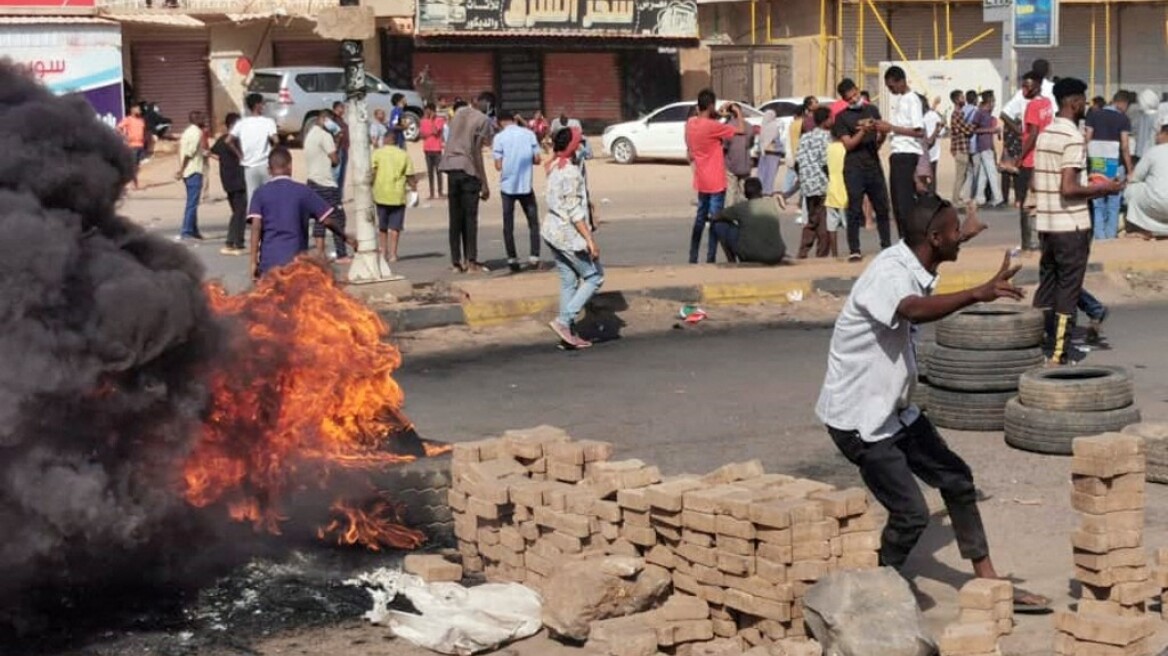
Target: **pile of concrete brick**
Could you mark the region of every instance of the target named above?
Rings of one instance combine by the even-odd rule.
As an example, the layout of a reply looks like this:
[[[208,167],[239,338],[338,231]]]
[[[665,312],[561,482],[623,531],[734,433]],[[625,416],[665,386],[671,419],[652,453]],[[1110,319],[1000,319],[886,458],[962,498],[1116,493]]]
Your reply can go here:
[[[663,478],[657,468],[636,460],[610,461],[611,444],[572,439],[560,429],[544,426],[520,431],[509,431],[499,438],[453,445],[451,507],[455,512],[455,533],[467,572],[484,572],[488,580],[521,582],[539,590],[562,559],[578,554],[614,554],[638,556],[671,572],[675,591],[684,597],[646,620],[683,614],[686,628],[657,631],[660,647],[721,637],[735,638],[738,644],[751,646],[805,636],[801,598],[813,582],[834,569],[876,568],[880,540],[877,523],[864,489],[838,490],[822,482],[765,472],[758,461],[726,465],[704,476],[686,475]]]
[[[1121,656],[1145,656],[1151,653],[1150,637],[1155,631],[1155,623],[1146,613],[1146,601],[1161,592],[1153,581],[1142,539],[1145,503],[1145,461],[1143,440],[1135,435],[1109,433],[1093,437],[1076,438],[1073,443],[1072,476],[1072,506],[1079,513],[1080,525],[1072,536],[1076,577],[1081,584],[1081,595],[1076,612],[1058,612],[1055,617],[1056,634],[1055,653],[1061,656],[1076,656],[1102,654]]]
[[[962,587],[959,596],[960,615],[958,621],[946,627],[939,644],[941,656],[999,656],[998,640],[1013,631],[1013,586],[1009,581],[993,579],[973,579]]]

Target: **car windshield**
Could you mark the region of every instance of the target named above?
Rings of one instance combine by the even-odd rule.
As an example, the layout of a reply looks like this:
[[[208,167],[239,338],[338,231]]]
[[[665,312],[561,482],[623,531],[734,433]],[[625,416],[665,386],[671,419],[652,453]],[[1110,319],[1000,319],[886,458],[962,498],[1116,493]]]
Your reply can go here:
[[[253,77],[248,86],[248,92],[276,94],[280,91],[282,76],[278,74],[264,73],[257,73]]]
[[[796,116],[801,109],[801,105],[784,101],[778,101],[764,104],[762,110],[773,110],[778,118]]]

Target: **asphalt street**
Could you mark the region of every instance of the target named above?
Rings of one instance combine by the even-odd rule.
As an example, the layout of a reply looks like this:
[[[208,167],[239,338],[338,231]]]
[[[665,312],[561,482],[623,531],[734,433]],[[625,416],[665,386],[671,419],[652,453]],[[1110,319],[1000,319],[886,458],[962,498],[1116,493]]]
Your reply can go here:
[[[689,203],[689,193],[660,193],[656,212],[672,212],[674,218],[640,218],[643,208],[615,204],[605,207],[598,239],[603,261],[610,266],[652,266],[684,264],[687,260],[694,209]],[[445,201],[437,201],[409,210],[400,248],[401,261],[392,268],[417,284],[452,278]],[[245,289],[250,280],[247,275],[247,257],[221,255],[219,251],[226,233],[229,209],[225,200],[214,197],[200,208],[200,225],[206,241],[191,247],[206,265],[208,278],[219,278],[233,291]],[[498,200],[494,198],[481,206],[481,222],[478,241],[481,259],[492,269],[492,276],[508,276]],[[169,236],[175,231],[169,213],[182,208],[177,199],[133,199],[127,202],[127,212],[150,229]],[[1011,246],[1018,244],[1017,213],[1012,210],[982,211],[981,218],[991,227],[974,242],[979,245]],[[798,247],[801,226],[795,223],[796,213],[793,207],[783,215],[782,234],[792,256]],[[520,259],[525,261],[529,253],[527,224],[517,206],[516,240]],[[861,232],[862,248],[867,255],[878,252],[878,234],[874,229]],[[847,255],[846,237],[842,230],[838,236],[840,253]],[[544,246],[543,259],[550,264],[551,259]],[[703,262],[706,242],[703,237],[702,254]],[[331,235],[326,245],[332,248]],[[891,233],[896,240],[895,226]]]
[[[838,454],[813,412],[824,371],[830,328],[742,328],[716,334],[682,331],[604,343],[584,352],[566,353],[544,345],[439,359],[406,361],[396,377],[406,392],[406,411],[425,437],[455,441],[494,436],[506,429],[547,423],[561,426],[575,437],[608,440],[616,444],[616,458],[638,458],[661,467],[665,474],[703,473],[725,463],[759,457],[768,471],[808,476],[843,487],[862,484],[854,468]],[[1004,444],[1001,433],[971,433],[942,430],[947,442],[970,463],[984,500],[980,504],[996,567],[1022,587],[1052,597],[1057,609],[1073,604],[1070,534],[1079,522],[1070,505],[1069,458],[1019,452]],[[1168,421],[1168,356],[1161,330],[1168,318],[1168,305],[1115,307],[1106,328],[1111,350],[1096,349],[1087,354],[1088,363],[1124,365],[1134,373],[1137,400],[1145,420]],[[957,590],[970,576],[970,567],[959,555],[938,494],[926,492],[935,517],[908,562],[906,571],[917,580],[927,624],[936,633],[957,616]],[[1050,654],[1051,628],[1049,617],[1019,617],[1016,631],[1002,642],[1003,653],[1027,655]],[[1151,547],[1168,543],[1168,487],[1149,484],[1145,544]]]

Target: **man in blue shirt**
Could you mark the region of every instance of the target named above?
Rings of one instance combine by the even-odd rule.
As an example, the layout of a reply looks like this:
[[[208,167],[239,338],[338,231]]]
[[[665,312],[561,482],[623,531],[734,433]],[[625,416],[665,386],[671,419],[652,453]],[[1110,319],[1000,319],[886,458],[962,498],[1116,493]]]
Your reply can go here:
[[[388,125],[392,131],[393,144],[400,148],[405,149],[406,145],[405,132],[406,126],[404,122],[404,110],[406,103],[404,94],[396,93],[391,97],[391,102],[393,106],[390,113]]]
[[[343,238],[356,251],[357,240],[345,236],[343,232],[331,219],[334,208],[306,185],[292,180],[292,156],[286,147],[275,147],[269,155],[270,180],[253,193],[247,219],[252,222],[251,257],[251,272],[255,280],[274,268],[291,263],[297,255],[308,250],[309,222],[314,218],[326,228]]]
[[[540,233],[537,203],[533,191],[533,166],[540,163],[540,148],[535,134],[530,130],[517,124],[512,115],[500,111],[500,121],[506,126],[493,138],[493,154],[496,170],[501,172],[500,187],[502,201],[505,245],[509,266],[513,272],[520,269],[514,235],[515,202],[519,202],[527,219],[530,244],[529,268],[538,270],[540,261]]]

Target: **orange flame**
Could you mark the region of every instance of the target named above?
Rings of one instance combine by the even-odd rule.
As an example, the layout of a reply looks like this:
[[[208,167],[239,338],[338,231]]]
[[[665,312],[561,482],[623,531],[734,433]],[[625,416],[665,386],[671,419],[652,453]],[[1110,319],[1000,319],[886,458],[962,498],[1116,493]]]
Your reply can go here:
[[[388,331],[376,313],[339,289],[327,267],[303,258],[289,266],[271,271],[247,294],[230,295],[217,283],[207,286],[208,300],[217,314],[244,328],[228,349],[229,355],[210,376],[211,409],[195,446],[184,464],[185,499],[198,508],[222,502],[234,520],[251,522],[256,529],[279,533],[283,519],[279,504],[310,475],[323,487],[332,468],[370,469],[413,460],[413,456],[395,454],[386,447],[387,435],[410,425],[400,411],[404,394],[390,375],[401,364],[398,350],[382,340]],[[351,522],[350,531],[397,538],[389,522],[398,516],[382,507]],[[359,537],[347,542],[372,547],[369,538]],[[404,541],[416,546],[420,539]]]
[[[378,552],[386,545],[404,549],[415,549],[424,542],[425,536],[419,531],[402,526],[400,507],[386,500],[378,500],[367,510],[352,507],[344,502],[335,502],[330,509],[343,517],[331,521],[327,526],[317,530],[317,537],[325,541],[333,534],[338,545],[346,546],[359,545]]]

